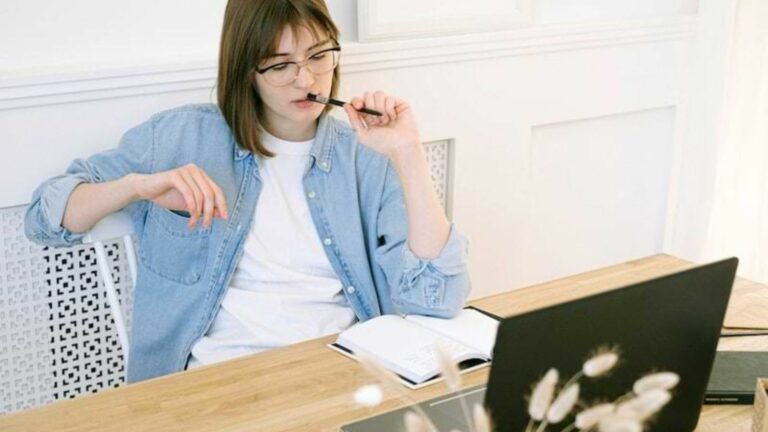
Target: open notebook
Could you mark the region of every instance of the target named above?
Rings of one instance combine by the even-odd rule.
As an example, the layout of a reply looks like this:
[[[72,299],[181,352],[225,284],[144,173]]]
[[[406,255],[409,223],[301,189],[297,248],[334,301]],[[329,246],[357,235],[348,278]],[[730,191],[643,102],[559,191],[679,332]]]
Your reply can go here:
[[[328,345],[333,349],[354,359],[360,354],[371,358],[398,375],[404,385],[410,388],[419,388],[441,380],[436,351],[436,346],[442,346],[459,366],[462,374],[489,365],[500,319],[473,307],[465,309],[454,319],[445,319],[415,315],[404,316],[385,315],[354,325],[340,334],[335,343]]]

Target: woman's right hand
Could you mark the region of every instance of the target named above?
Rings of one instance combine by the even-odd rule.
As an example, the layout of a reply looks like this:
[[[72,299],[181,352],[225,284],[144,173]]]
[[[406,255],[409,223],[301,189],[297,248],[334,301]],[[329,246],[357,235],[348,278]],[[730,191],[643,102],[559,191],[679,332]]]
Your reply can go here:
[[[170,210],[181,210],[189,212],[190,218],[188,225],[189,229],[194,229],[201,216],[203,225],[206,229],[210,227],[213,217],[228,219],[228,213],[225,195],[219,186],[206,174],[204,170],[194,164],[188,164],[178,168],[154,174],[134,174],[134,187],[138,198],[151,201],[157,205]]]

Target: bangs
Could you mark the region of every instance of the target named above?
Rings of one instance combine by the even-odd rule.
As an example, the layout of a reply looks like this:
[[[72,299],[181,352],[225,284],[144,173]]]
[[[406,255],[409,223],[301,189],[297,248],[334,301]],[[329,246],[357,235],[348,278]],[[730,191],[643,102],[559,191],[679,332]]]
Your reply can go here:
[[[307,29],[313,37],[313,43],[318,43],[327,38],[338,41],[338,32],[334,23],[328,20],[325,14],[312,8],[307,7],[306,3],[298,2],[298,4],[290,0],[276,1],[265,12],[265,18],[264,23],[270,23],[262,27],[261,34],[257,36],[257,40],[271,42],[254,47],[256,51],[252,57],[255,62],[254,67],[278,53],[280,41],[284,31],[290,28],[294,36],[298,35],[302,29]]]

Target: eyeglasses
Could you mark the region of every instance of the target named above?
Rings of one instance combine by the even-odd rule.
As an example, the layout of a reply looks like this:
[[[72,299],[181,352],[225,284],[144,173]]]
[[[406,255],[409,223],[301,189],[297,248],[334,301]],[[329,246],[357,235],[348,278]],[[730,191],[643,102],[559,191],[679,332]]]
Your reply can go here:
[[[316,52],[302,61],[296,62],[284,62],[276,64],[260,69],[256,69],[256,72],[263,76],[266,81],[271,85],[279,87],[288,85],[295,81],[298,76],[301,67],[305,67],[315,75],[321,75],[330,72],[338,65],[341,48],[339,45]]]

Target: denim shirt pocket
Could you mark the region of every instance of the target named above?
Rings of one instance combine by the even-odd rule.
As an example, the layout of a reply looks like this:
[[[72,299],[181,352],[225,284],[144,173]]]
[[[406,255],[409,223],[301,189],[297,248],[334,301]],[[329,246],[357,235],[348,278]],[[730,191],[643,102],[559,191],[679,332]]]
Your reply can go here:
[[[140,243],[139,254],[142,262],[149,270],[158,275],[169,280],[188,285],[196,283],[201,277],[204,272],[207,259],[210,230],[197,227],[192,231],[188,227],[189,218],[155,205],[151,205]]]

